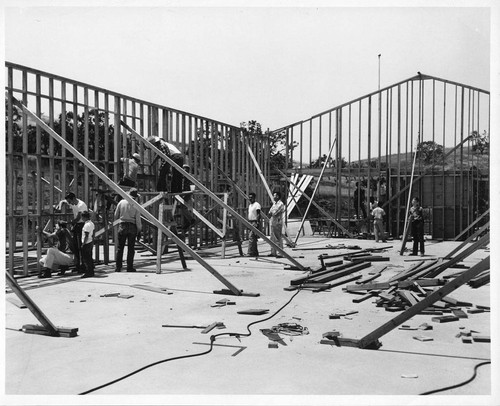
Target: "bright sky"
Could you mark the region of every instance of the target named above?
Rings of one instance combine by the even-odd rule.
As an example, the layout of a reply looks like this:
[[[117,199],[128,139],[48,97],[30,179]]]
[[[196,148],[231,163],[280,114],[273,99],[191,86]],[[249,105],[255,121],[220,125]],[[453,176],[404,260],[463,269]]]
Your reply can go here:
[[[490,90],[490,8],[461,7],[315,7],[153,7],[149,6],[111,7],[18,6],[32,3],[16,1],[4,8],[5,26],[5,60],[17,63],[91,84],[142,99],[236,125],[243,121],[258,120],[264,128],[275,129],[302,119],[378,89],[379,53],[381,81],[383,87],[422,73]]]

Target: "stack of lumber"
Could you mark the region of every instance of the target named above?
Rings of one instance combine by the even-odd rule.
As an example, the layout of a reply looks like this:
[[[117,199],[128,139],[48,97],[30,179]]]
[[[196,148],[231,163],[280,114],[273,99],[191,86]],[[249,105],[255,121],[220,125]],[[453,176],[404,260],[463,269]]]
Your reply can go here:
[[[286,290],[307,289],[311,289],[315,292],[321,291],[338,286],[342,285],[349,282],[354,281],[362,277],[361,270],[371,266],[371,262],[364,262],[360,263],[354,262],[343,263],[339,264],[335,261],[335,266],[331,267],[326,263],[322,266],[312,271],[307,275],[291,280],[289,287],[283,288]]]

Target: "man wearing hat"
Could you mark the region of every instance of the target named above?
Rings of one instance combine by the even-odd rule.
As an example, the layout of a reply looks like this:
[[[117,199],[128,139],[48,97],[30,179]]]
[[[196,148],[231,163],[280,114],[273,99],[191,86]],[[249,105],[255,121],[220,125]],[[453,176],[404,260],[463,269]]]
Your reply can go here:
[[[133,153],[131,158],[121,158],[121,162],[124,162],[124,174],[122,179],[119,184],[119,185],[123,186],[127,186],[136,187],[137,177],[138,172],[140,165],[141,159],[139,153]]]
[[[178,166],[182,166],[184,161],[183,156],[180,150],[172,144],[157,136],[150,136],[147,140],[162,152],[174,161]],[[167,191],[167,180],[171,167],[169,163],[162,159],[162,163],[160,167],[160,171],[157,184],[157,191]],[[174,193],[178,193],[182,192],[182,184],[183,174],[175,168],[172,168],[172,174],[170,192]]]
[[[123,259],[123,255],[125,244],[127,244],[127,272],[135,272],[136,270],[133,266],[135,251],[135,240],[140,235],[142,228],[141,219],[139,210],[125,199],[121,199],[115,210],[114,217],[115,220],[119,220],[118,229],[118,245],[116,253],[116,272],[121,272]],[[135,201],[140,196],[135,188],[129,190],[129,194]]]

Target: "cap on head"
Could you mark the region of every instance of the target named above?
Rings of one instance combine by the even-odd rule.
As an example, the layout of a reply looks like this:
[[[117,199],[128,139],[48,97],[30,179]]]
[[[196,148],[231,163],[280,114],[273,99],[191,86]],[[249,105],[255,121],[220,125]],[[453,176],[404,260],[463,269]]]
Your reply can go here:
[[[132,153],[132,158],[140,162],[141,160],[141,158],[139,154],[138,153],[134,153],[133,155]]]
[[[183,168],[190,168],[190,165],[188,163],[184,163],[183,166]]]
[[[76,196],[73,192],[71,192],[69,193],[65,196],[66,201],[67,200],[72,200],[76,198]]]
[[[139,196],[137,189],[135,188],[133,188],[129,190],[129,195],[133,197],[139,197],[140,195]]]

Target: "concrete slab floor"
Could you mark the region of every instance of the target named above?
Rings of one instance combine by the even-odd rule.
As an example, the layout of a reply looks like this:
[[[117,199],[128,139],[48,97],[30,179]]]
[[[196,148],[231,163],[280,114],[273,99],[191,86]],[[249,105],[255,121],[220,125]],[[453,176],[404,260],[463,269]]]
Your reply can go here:
[[[434,323],[431,315],[418,315],[403,324],[416,327],[425,322],[433,326],[433,330],[404,331],[396,328],[381,338],[382,347],[376,351],[319,344],[323,333],[335,329],[348,338],[360,338],[399,314],[377,307],[372,299],[356,304],[351,301],[360,296],[342,291],[342,286],[316,293],[309,290],[284,291],[292,279],[302,276],[307,272],[286,269],[288,259],[267,257],[269,246],[260,242],[260,258],[238,257],[236,247],[228,248],[226,259],[220,259],[220,248],[200,251],[206,261],[235,286],[245,292],[258,293],[258,297],[220,295],[212,292],[226,287],[193,259],[188,259],[188,270],[182,269],[174,252],[164,258],[161,275],[155,273],[155,258],[148,253],[137,254],[138,273],[114,273],[113,264],[97,266],[97,278],[82,279],[71,275],[44,280],[32,277],[19,280],[29,295],[56,326],[78,327],[78,336],[73,338],[57,338],[22,333],[19,329],[25,324],[40,324],[30,311],[6,302],[5,350],[5,393],[11,400],[21,395],[67,395],[76,395],[89,391],[87,398],[77,397],[79,402],[92,402],[88,397],[105,403],[117,395],[126,395],[127,402],[141,394],[139,403],[144,402],[144,395],[172,396],[173,404],[202,403],[223,404],[227,398],[233,404],[257,404],[262,397],[277,396],[287,404],[307,404],[338,395],[376,405],[382,398],[388,405],[392,400],[458,384],[470,378],[476,365],[491,359],[491,345],[487,343],[464,344],[457,336],[463,327],[490,336],[490,312],[468,314],[468,318],[448,323]],[[313,268],[319,265],[318,255],[353,252],[348,249],[335,249],[328,246],[359,245],[362,249],[393,246],[381,255],[391,257],[389,262],[374,262],[362,275],[389,266],[375,282],[384,281],[410,266],[412,257],[399,255],[400,241],[378,244],[371,240],[337,239],[312,236],[300,238],[297,249],[286,248],[302,265]],[[489,364],[479,368],[475,379],[470,383],[435,395],[439,400],[451,396],[455,400],[479,396],[486,405],[492,399],[491,368]],[[268,348],[270,341],[260,330],[270,329],[280,323],[295,323],[307,328],[309,334],[296,336],[284,335],[277,348]],[[474,289],[465,284],[450,296],[477,305],[490,306],[490,285]],[[427,257],[443,257],[460,243],[426,241]],[[225,327],[202,335],[200,328],[174,328],[161,325],[205,326],[215,322],[223,322]],[[470,267],[490,253],[481,248],[463,262]],[[237,314],[245,309],[268,309],[268,313],[260,316]],[[357,310],[357,314],[329,320],[330,313]],[[212,308],[216,301],[227,297],[237,304]],[[133,285],[165,288],[168,294],[139,289]],[[240,339],[226,334],[216,338],[211,349],[210,336],[225,333],[239,333]],[[132,298],[102,297],[109,293],[132,294]],[[418,341],[412,337],[418,334],[431,337],[434,341]],[[443,275],[460,271],[450,268]],[[6,298],[15,296],[7,291]]]

